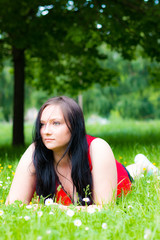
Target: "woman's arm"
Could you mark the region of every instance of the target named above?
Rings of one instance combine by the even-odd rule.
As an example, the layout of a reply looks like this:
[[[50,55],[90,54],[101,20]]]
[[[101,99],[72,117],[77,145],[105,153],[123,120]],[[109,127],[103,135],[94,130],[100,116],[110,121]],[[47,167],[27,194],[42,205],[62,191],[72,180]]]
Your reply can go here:
[[[31,200],[35,191],[36,183],[35,169],[33,164],[33,160],[34,144],[31,144],[25,152],[21,158],[16,170],[14,178],[9,192],[8,196],[6,200],[6,204],[10,204],[14,202],[15,200],[19,200],[23,202],[24,203],[28,204]]]
[[[103,140],[99,138],[95,138],[92,142],[90,146],[90,153],[92,164],[92,170],[93,190],[93,199],[95,204],[104,204],[110,202],[114,199],[116,198],[117,177],[117,172],[115,160],[113,153],[108,143]]]

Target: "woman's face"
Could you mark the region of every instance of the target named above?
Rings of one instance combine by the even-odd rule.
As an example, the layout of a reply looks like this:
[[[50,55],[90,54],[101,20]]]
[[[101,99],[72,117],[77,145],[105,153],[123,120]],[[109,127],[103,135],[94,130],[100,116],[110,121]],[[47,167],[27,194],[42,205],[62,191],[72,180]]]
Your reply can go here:
[[[64,153],[69,142],[71,137],[71,134],[69,129],[64,119],[64,117],[61,109],[59,105],[48,105],[43,111],[40,118],[41,126],[40,132],[42,139],[43,142],[46,147],[47,148],[54,151],[55,152],[61,152],[62,154]]]

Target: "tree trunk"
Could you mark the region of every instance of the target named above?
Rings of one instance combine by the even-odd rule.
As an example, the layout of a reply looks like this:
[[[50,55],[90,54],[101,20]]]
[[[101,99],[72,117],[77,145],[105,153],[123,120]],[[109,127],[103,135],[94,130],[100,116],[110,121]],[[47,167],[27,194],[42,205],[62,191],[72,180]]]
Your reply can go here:
[[[13,47],[12,52],[14,67],[14,96],[13,123],[13,131],[12,144],[15,145],[24,145],[24,90],[25,72],[24,74],[25,66],[25,61],[24,50],[22,49],[18,49]]]

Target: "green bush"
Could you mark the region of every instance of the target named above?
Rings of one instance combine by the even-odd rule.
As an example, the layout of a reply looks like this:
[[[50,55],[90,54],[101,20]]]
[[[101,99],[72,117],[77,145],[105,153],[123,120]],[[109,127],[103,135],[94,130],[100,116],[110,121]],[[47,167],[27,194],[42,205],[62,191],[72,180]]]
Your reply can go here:
[[[139,99],[132,99],[131,97],[129,98],[123,98],[117,103],[115,108],[120,114],[122,118],[126,118],[141,119],[149,119],[154,118],[154,109],[153,105],[147,98]]]

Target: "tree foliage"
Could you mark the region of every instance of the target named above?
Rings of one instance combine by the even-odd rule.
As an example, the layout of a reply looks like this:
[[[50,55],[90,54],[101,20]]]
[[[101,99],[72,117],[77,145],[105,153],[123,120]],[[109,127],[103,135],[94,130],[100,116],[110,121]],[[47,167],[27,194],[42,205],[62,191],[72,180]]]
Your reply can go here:
[[[155,67],[158,67],[159,63],[155,61],[152,62],[148,59],[144,59],[139,55],[139,50],[136,51],[137,59],[131,61],[123,59],[121,55],[116,52],[107,51],[108,59],[103,63],[113,69],[119,73],[118,77],[118,81],[117,85],[113,86],[114,85],[103,87],[97,85],[83,93],[84,109],[84,113],[87,114],[95,113],[104,117],[112,117],[112,115],[117,116],[124,118],[145,119],[151,119],[160,117],[160,97],[159,99],[160,92],[160,88],[152,84],[150,84],[153,79],[152,71],[154,72]],[[102,49],[104,50],[104,46]]]

